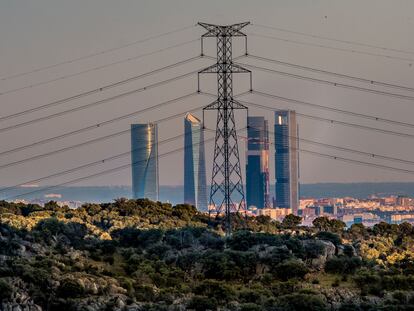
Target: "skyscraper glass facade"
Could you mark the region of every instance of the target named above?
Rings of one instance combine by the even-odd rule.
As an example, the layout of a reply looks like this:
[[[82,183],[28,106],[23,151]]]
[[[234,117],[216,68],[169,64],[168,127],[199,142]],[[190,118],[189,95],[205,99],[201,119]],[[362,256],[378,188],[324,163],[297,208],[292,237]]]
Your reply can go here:
[[[265,117],[248,117],[248,136],[246,158],[246,199],[248,207],[253,206],[260,208],[271,207],[269,191],[269,142],[268,121],[263,118]]]
[[[131,156],[132,178],[132,182],[133,198],[147,198],[156,201],[158,200],[159,192],[158,155],[158,132],[156,124],[131,124]]]
[[[275,207],[286,208],[291,208],[293,214],[297,215],[298,209],[299,193],[299,170],[298,166],[299,162],[298,149],[298,130],[295,111],[277,111],[275,114],[275,127],[274,131],[275,135],[275,187],[275,193],[276,195],[274,203]]]
[[[185,149],[184,156],[184,202],[196,206],[198,210],[207,211],[207,194],[206,179],[205,156],[204,138],[201,121],[192,114],[187,114],[184,120],[185,139],[184,144]]]

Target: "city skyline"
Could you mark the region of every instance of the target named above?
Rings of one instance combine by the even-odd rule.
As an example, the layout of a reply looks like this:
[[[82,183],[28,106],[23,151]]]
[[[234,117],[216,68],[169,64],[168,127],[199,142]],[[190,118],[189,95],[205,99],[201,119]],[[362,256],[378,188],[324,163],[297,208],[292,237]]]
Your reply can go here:
[[[253,25],[249,28],[249,52],[283,61],[410,87],[412,68],[409,61],[382,58],[376,56],[308,46],[256,37],[251,34],[281,37],[286,40],[297,41],[343,49],[351,49],[350,45],[278,31],[259,29],[256,23],[348,41],[365,42],[377,46],[391,46],[399,50],[414,50],[413,42],[404,39],[414,23],[409,13],[413,10],[413,3],[399,2],[398,6],[382,0],[361,2],[353,1],[345,3],[315,0],[310,6],[300,1],[260,1],[263,5],[254,5],[246,1],[212,2],[208,4],[197,1],[179,1],[174,4],[157,1],[145,4],[146,13],[139,9],[140,1],[131,5],[91,0],[74,22],[69,13],[76,14],[78,6],[84,4],[76,0],[65,4],[45,0],[40,0],[37,4],[14,1],[1,4],[0,32],[2,38],[0,67],[3,77],[12,75],[119,46],[201,21],[229,24],[240,21],[252,21]],[[203,31],[195,27],[182,33],[127,48],[14,79],[2,80],[0,93],[73,74],[80,71],[91,70],[84,74],[2,95],[3,113],[7,115],[58,100],[194,56],[200,53],[199,42],[195,41],[184,48],[179,48],[99,70],[93,68],[199,38]],[[319,85],[309,82],[277,77],[255,71],[253,87],[258,90],[271,89],[272,93],[285,97],[346,110],[409,122],[412,108],[405,100]],[[159,103],[196,88],[196,79],[189,79],[160,90],[150,90],[134,97],[103,105],[98,109],[80,111],[42,123],[31,124],[2,134],[2,147],[8,150],[94,124]],[[300,122],[304,138],[311,138],[326,143],[393,157],[401,158],[413,153],[412,146],[406,138],[377,133],[301,118]],[[54,173],[66,168],[74,167],[97,160],[95,155],[110,156],[112,150],[127,150],[129,139],[126,135],[110,141],[106,140],[90,146],[2,170],[2,185],[13,185],[40,177],[46,172]],[[326,159],[307,154],[301,157],[302,182],[309,183],[321,182],[394,181],[413,181],[412,175]],[[101,126],[86,137],[79,135],[12,154],[1,159],[2,164],[58,149],[125,129],[129,123],[155,121],[181,109],[186,112],[207,101],[192,99],[162,111],[153,112],[107,127]],[[380,125],[374,121],[362,121],[356,117],[340,115],[332,111],[317,112],[314,108],[248,96],[254,102],[283,109],[287,108],[310,114],[357,123],[361,122],[373,127],[393,129],[391,125]],[[183,184],[181,153],[160,161],[160,183],[168,185]],[[130,184],[130,170],[80,182],[79,185]],[[164,131],[161,140],[182,132],[182,124],[177,119],[159,125]],[[70,108],[116,95],[115,90],[95,94],[91,99],[68,103]],[[122,86],[124,91],[173,77],[173,72],[148,78],[132,87]],[[400,53],[358,46],[354,49],[373,54],[388,54],[407,59],[412,57]],[[179,73],[201,68],[209,63],[205,58],[193,65],[187,64]],[[206,146],[206,169],[209,176],[211,162],[211,146]],[[103,168],[111,168],[113,161],[84,173],[92,174]],[[39,185],[65,182],[65,178],[56,178]],[[206,125],[211,128],[215,124],[212,116],[206,116]],[[245,166],[244,150],[240,149],[242,170]],[[49,25],[56,19],[63,21],[51,29]],[[21,116],[22,123],[38,115]],[[264,114],[263,110],[254,108],[250,114]],[[169,23],[158,23],[153,16],[158,16]],[[373,6],[383,9],[378,13],[368,9]],[[320,147],[311,147],[315,150],[336,153]],[[322,79],[322,74],[314,72],[310,76]],[[234,4],[240,5],[240,11],[233,12]],[[303,74],[302,70],[292,69],[293,74]],[[184,7],[195,14],[184,14]],[[207,81],[206,91],[210,90],[211,81]],[[179,163],[173,167],[167,167],[170,162]],[[410,131],[405,128],[397,127],[398,131]],[[354,5],[361,9],[356,11],[350,9]],[[15,124],[9,120],[4,126]],[[74,178],[83,176],[74,172]],[[270,170],[271,181],[275,174]],[[169,146],[165,145],[163,150],[168,151]],[[272,153],[269,162],[274,163]],[[339,83],[345,79],[337,77]],[[58,106],[52,112],[59,112]],[[366,20],[373,21],[368,26]],[[98,5],[102,10],[96,11]]]

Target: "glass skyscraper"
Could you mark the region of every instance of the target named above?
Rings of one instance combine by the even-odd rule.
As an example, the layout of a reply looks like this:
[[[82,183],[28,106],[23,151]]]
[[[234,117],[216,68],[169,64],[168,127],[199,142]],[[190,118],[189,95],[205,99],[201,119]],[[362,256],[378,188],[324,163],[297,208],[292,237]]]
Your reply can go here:
[[[132,184],[133,198],[147,198],[154,201],[158,200],[159,191],[158,156],[158,135],[157,124],[131,124],[131,155],[132,177]]]
[[[277,111],[275,114],[275,127],[274,131],[275,147],[275,189],[276,195],[274,203],[274,207],[285,208],[290,208],[293,214],[297,215],[299,202],[299,173],[298,134],[298,129],[295,111]]]
[[[248,136],[246,156],[246,199],[248,207],[253,206],[260,208],[271,207],[269,191],[269,140],[268,121],[263,117],[248,117]]]
[[[188,113],[185,117],[184,122],[185,137],[184,146],[184,202],[193,205],[198,209],[202,211],[208,211],[207,196],[206,175],[204,138],[202,126],[202,122],[193,115]]]

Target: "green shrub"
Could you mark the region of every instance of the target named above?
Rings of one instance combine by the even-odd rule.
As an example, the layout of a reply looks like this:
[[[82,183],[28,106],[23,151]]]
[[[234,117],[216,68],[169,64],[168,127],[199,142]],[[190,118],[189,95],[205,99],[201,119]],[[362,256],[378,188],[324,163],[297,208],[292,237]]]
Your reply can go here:
[[[324,254],[326,249],[325,245],[322,241],[316,240],[309,240],[304,246],[304,255],[305,259],[312,259],[317,258]]]
[[[139,284],[134,284],[135,298],[136,296],[137,301],[144,302],[154,301],[156,296],[153,288],[150,286]]]
[[[324,240],[332,242],[333,244],[337,246],[341,244],[342,243],[342,239],[341,238],[338,234],[331,232],[322,231],[317,233],[316,237],[321,240]]]
[[[289,279],[296,278],[303,279],[305,275],[309,272],[309,270],[303,262],[298,260],[288,260],[278,265],[274,268],[274,272],[277,277],[282,280],[285,281]]]
[[[398,303],[403,305],[407,304],[408,300],[408,297],[406,292],[402,291],[394,291],[392,295],[393,299],[394,299],[399,302]]]
[[[218,304],[216,299],[204,296],[194,296],[190,301],[187,307],[187,310],[203,311],[212,310],[217,310]]]
[[[0,301],[4,299],[6,299],[10,298],[10,297],[13,292],[11,285],[5,280],[4,279],[0,279]]]
[[[335,257],[328,259],[325,265],[325,271],[329,273],[346,274],[351,274],[353,273],[362,266],[362,262],[360,258],[356,257]]]
[[[235,298],[236,294],[235,290],[229,285],[222,282],[211,280],[206,280],[201,282],[196,288],[195,286],[194,293],[198,295],[205,295],[209,297],[214,298],[219,302],[226,302],[231,300]]]
[[[282,227],[285,228],[289,229],[293,229],[300,225],[302,222],[302,218],[298,216],[292,214],[288,214],[283,220],[281,224]]]
[[[338,311],[360,311],[362,310],[359,305],[358,305],[351,303],[344,303],[346,304],[342,304],[339,308]]]
[[[254,303],[245,303],[240,306],[240,311],[259,311],[263,310],[262,307]]]
[[[337,277],[332,283],[332,287],[335,287],[333,288],[338,287],[339,287],[340,283],[340,281]]]
[[[77,298],[82,297],[86,294],[85,290],[81,284],[80,284],[75,280],[69,279],[65,279],[67,280],[63,280],[57,290],[57,295],[58,297],[67,298]]]
[[[311,311],[326,311],[327,307],[326,303],[322,297],[318,295],[295,293],[288,295],[282,296],[277,299],[277,305],[280,309],[278,310],[291,311],[304,311],[302,310]]]
[[[247,303],[259,302],[261,299],[262,298],[260,292],[256,290],[250,289],[245,289],[238,292],[238,297],[240,302]]]

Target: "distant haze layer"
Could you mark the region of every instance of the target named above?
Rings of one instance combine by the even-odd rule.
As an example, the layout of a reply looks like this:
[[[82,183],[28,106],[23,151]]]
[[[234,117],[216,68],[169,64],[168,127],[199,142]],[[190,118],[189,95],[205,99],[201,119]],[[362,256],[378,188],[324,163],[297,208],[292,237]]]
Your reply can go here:
[[[318,184],[304,184],[300,186],[300,193],[302,198],[306,198],[311,197],[315,198],[338,197],[344,197],[348,196],[358,198],[365,198],[371,195],[383,196],[398,195],[414,196],[414,183],[322,183]],[[98,202],[110,202],[117,198],[124,197],[131,198],[131,187],[127,186],[88,186],[86,187],[61,187],[53,189],[53,195],[46,191],[46,194],[40,193],[35,193],[24,195],[24,193],[28,193],[27,189],[13,189],[8,191],[2,198],[15,196],[21,199],[28,199],[26,200],[38,199],[46,201],[52,200],[67,201]],[[183,202],[183,186],[160,186],[160,201],[169,202],[175,204]],[[274,186],[272,185],[271,190],[274,196]],[[30,189],[30,193],[35,189]],[[35,190],[42,190],[40,188]]]

